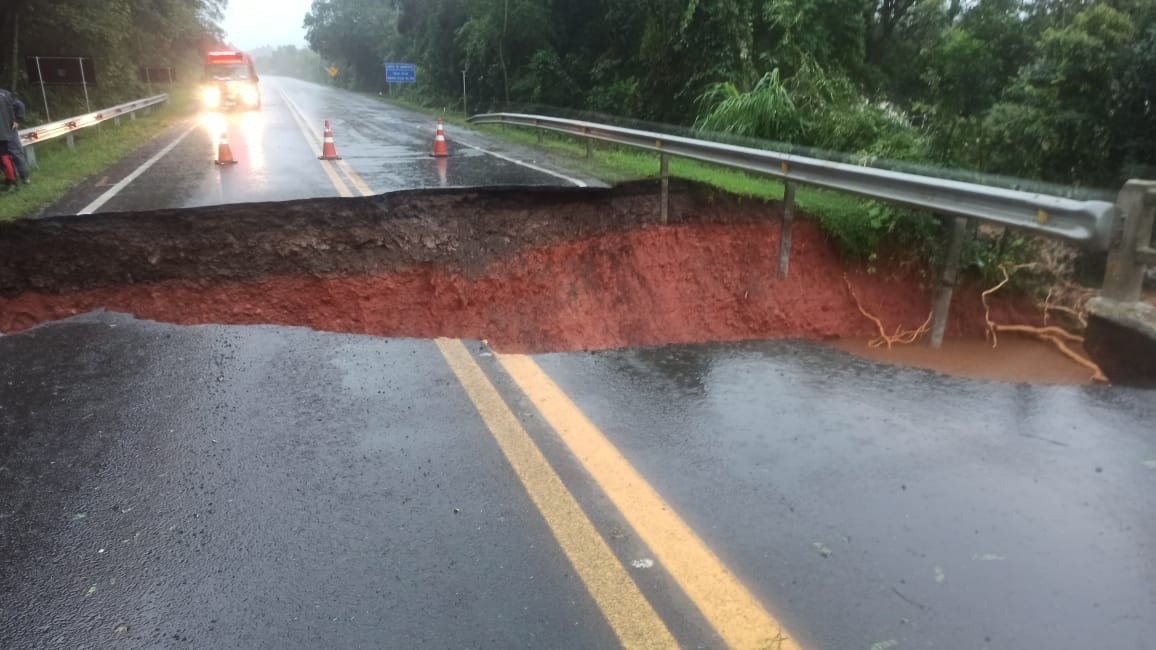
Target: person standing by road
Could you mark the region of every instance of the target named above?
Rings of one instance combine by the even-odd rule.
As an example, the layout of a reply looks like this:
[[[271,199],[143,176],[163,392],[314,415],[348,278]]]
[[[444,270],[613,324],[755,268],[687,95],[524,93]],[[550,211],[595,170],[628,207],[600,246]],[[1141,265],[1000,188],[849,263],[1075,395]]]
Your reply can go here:
[[[25,106],[15,94],[0,87],[0,139],[5,140],[0,145],[11,161],[20,180],[25,184],[29,183],[29,170],[19,138],[18,127],[25,117]]]

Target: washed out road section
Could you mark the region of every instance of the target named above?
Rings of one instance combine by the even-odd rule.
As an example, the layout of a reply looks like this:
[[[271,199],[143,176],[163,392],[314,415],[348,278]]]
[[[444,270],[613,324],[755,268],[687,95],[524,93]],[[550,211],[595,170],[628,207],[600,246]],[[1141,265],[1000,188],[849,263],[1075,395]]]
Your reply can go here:
[[[322,330],[395,336],[476,338],[488,340],[503,351],[545,351],[759,338],[818,338],[870,335],[876,326],[859,311],[860,302],[891,322],[915,327],[927,317],[931,297],[916,268],[886,274],[846,268],[813,221],[801,219],[795,228],[795,271],[785,280],[776,276],[780,205],[748,201],[701,186],[675,184],[669,225],[659,225],[654,183],[639,183],[613,188],[498,188],[419,190],[368,197],[202,207],[189,210],[107,214],[100,218],[64,217],[0,226],[0,255],[9,261],[0,271],[0,331],[16,331],[38,323],[102,307],[169,322],[304,325]],[[949,333],[980,335],[985,318],[978,291],[959,291]],[[992,318],[1019,321],[1017,302],[994,300]]]

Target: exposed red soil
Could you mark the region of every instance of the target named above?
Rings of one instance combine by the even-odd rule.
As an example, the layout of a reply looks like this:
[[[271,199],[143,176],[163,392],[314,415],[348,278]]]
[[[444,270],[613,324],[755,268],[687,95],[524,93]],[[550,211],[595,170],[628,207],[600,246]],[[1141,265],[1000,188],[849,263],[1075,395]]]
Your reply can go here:
[[[870,274],[861,269],[847,269],[812,221],[796,222],[789,279],[777,280],[778,220],[758,223],[705,223],[642,228],[553,243],[492,262],[480,274],[441,270],[429,264],[416,268],[337,277],[295,274],[240,281],[167,280],[60,293],[28,291],[0,300],[0,331],[14,332],[45,322],[100,308],[130,313],[142,318],[182,324],[276,324],[305,326],[319,330],[399,337],[449,337],[485,339],[502,352],[530,352],[599,349],[637,345],[782,338],[824,339],[875,336],[875,325],[860,313],[843,280],[845,272],[864,307],[892,327],[916,328],[927,319],[931,301],[931,285],[919,268]],[[984,323],[979,287],[961,287],[956,294],[947,335],[955,337],[983,337]],[[996,299],[992,316],[1002,322],[1027,322],[1032,314],[1030,306]]]

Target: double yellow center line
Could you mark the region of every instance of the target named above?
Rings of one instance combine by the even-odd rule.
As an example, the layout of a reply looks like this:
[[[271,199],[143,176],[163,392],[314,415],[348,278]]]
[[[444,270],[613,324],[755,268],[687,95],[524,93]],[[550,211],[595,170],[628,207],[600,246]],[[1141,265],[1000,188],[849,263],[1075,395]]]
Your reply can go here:
[[[349,165],[345,160],[320,160],[318,161],[341,197],[350,197],[354,196],[346,184],[336,170],[340,169],[363,197],[375,194],[371,189]],[[291,115],[301,131],[307,143],[315,155],[320,158],[322,154],[322,138],[316,127],[311,128],[308,121],[300,109],[281,88],[277,88],[277,92],[285,103]]]
[[[799,650],[800,646],[601,432],[530,357],[522,355],[496,355],[500,365],[558,435],[591,478],[605,494],[726,645],[731,648],[769,650]],[[438,339],[436,344],[596,604],[625,648],[678,648],[676,640],[497,390],[460,340]],[[320,156],[319,141],[296,106],[283,91],[281,95],[313,150]],[[336,165],[364,197],[374,193],[343,160]],[[353,195],[328,161],[320,161],[341,196]]]

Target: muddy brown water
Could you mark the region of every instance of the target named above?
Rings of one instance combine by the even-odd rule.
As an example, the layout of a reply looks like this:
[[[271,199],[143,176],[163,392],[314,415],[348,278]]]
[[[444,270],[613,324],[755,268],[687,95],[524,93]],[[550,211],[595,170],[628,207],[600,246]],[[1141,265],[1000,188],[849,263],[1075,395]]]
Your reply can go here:
[[[1052,345],[1031,338],[1003,335],[995,347],[989,342],[980,338],[963,338],[947,339],[941,349],[933,350],[922,340],[909,345],[897,345],[889,349],[885,347],[871,347],[869,338],[849,338],[829,342],[832,347],[873,361],[901,366],[922,368],[953,376],[1005,382],[1057,385],[1080,385],[1093,383],[1090,371],[1057,351]]]

